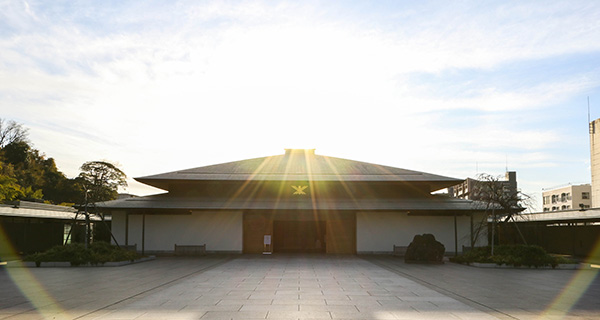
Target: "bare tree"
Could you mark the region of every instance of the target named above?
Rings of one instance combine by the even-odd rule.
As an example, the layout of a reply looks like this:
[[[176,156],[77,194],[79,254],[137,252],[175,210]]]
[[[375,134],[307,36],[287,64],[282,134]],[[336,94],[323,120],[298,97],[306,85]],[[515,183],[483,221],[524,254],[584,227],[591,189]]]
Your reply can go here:
[[[533,205],[531,196],[523,193],[518,189],[510,187],[507,181],[501,180],[501,177],[494,176],[487,174],[480,174],[477,178],[477,182],[474,186],[473,195],[472,199],[477,199],[488,213],[477,227],[475,240],[484,230],[487,230],[488,218],[492,220],[491,236],[492,242],[491,244],[492,256],[494,253],[496,223],[500,220],[504,222],[514,222],[514,217]],[[515,226],[523,241],[526,245],[526,240],[515,223]]]
[[[28,129],[23,127],[23,125],[12,120],[7,120],[0,118],[0,148],[3,148],[7,145],[16,142],[28,142]]]

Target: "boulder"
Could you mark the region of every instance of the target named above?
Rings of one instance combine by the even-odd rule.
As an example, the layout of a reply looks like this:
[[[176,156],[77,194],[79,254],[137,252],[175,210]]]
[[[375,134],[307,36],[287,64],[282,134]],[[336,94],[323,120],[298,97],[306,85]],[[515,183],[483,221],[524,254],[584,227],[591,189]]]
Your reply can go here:
[[[415,235],[412,241],[408,247],[405,256],[405,262],[443,263],[442,261],[445,251],[444,245],[435,239],[434,235],[430,234],[424,234],[422,235]]]

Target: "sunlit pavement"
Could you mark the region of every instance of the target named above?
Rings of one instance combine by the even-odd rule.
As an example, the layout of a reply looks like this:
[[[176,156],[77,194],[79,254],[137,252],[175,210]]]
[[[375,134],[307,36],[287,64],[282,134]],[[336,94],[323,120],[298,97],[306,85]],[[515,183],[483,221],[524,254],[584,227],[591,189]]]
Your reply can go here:
[[[472,267],[449,263],[442,265],[425,265],[405,264],[402,259],[386,256],[370,256],[368,260],[399,275],[406,277],[453,298],[490,313],[500,318],[533,319],[600,319],[600,273],[598,269],[587,270],[515,269],[493,269]]]
[[[312,255],[242,255],[233,257],[211,256],[199,258],[160,258],[154,261],[121,267],[105,268],[15,268],[0,270],[0,319],[293,319],[490,319],[581,318],[600,319],[600,282],[597,276],[598,271],[481,269],[453,264],[435,265],[406,265],[399,258],[378,256],[367,257]],[[572,279],[580,289],[586,281],[592,285],[583,289],[582,299],[574,299],[579,291],[568,287]],[[569,315],[563,312],[571,308]]]

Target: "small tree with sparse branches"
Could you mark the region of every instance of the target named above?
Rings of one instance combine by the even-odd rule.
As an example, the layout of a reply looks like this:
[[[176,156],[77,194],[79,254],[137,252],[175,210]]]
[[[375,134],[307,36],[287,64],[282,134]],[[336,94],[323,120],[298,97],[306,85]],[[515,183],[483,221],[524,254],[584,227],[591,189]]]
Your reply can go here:
[[[80,168],[81,172],[77,178],[82,182],[85,195],[85,203],[84,203],[86,219],[86,247],[89,241],[89,218],[88,207],[91,203],[93,207],[96,202],[98,202],[117,199],[118,193],[118,187],[127,187],[126,174],[114,165],[105,161],[91,161],[83,164]]]
[[[477,239],[482,232],[488,229],[488,217],[492,219],[492,226],[491,230],[492,234],[491,253],[494,254],[495,231],[498,220],[501,219],[505,222],[514,221],[514,217],[532,206],[532,197],[517,189],[513,190],[507,186],[507,182],[502,180],[501,177],[484,174],[479,174],[474,189],[470,191],[473,195],[472,199],[477,199],[488,214],[484,216],[484,218],[478,226],[474,238]],[[515,223],[515,225],[525,245],[526,241]]]

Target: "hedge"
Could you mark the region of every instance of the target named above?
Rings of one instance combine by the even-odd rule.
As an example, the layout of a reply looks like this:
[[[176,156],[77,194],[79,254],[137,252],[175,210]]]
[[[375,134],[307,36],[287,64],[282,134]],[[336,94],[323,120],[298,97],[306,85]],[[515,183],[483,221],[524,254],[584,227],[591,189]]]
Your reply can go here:
[[[25,257],[24,261],[33,261],[39,266],[41,262],[70,262],[72,266],[76,266],[83,265],[88,263],[93,265],[102,264],[106,262],[131,261],[141,258],[138,253],[126,250],[110,244],[106,242],[94,242],[86,249],[84,244],[78,243],[70,244],[62,246],[56,246],[44,252],[33,254]]]
[[[476,263],[495,263],[500,265],[537,267],[551,266],[553,268],[560,264],[576,263],[564,257],[548,254],[542,247],[534,245],[500,245],[494,247],[494,255],[491,256],[491,246],[475,248],[459,256],[450,258],[450,261],[463,264]]]

